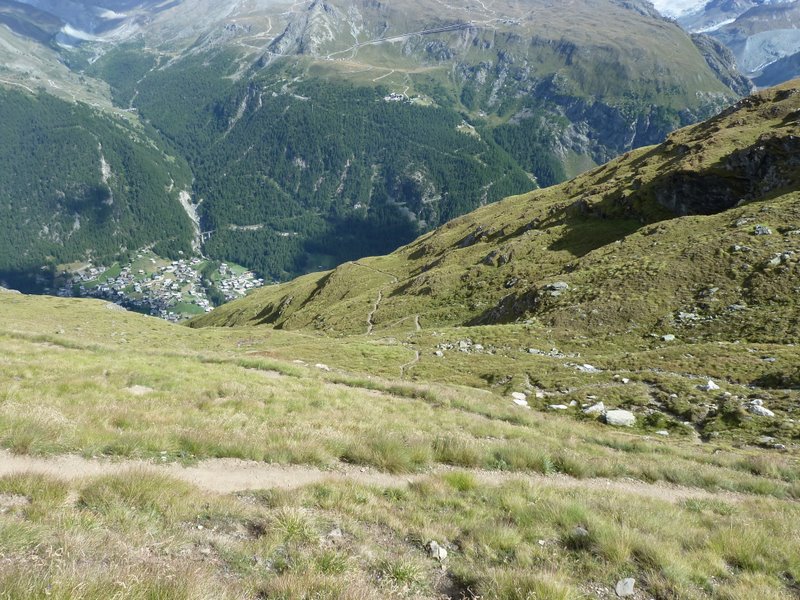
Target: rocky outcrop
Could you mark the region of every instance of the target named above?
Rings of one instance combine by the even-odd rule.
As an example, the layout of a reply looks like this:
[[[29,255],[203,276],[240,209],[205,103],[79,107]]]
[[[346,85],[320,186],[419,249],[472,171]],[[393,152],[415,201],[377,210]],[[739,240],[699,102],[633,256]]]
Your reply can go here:
[[[708,65],[722,83],[740,95],[745,96],[754,91],[753,83],[745,76],[739,72],[734,55],[726,46],[719,41],[705,34],[694,34],[690,37],[704,57]]]
[[[720,172],[707,171],[700,173],[689,171],[679,171],[671,173],[660,179],[654,187],[657,202],[672,213],[682,216],[716,214],[747,201],[760,198],[774,191],[792,186],[800,183],[796,167],[800,166],[800,136],[775,137],[771,134],[764,134],[756,143],[746,148],[731,152],[722,162]]]
[[[322,47],[336,41],[348,32],[351,23],[349,18],[356,15],[347,15],[335,6],[323,0],[315,0],[306,10],[300,13],[290,21],[283,33],[270,44],[269,49],[273,54],[288,55],[293,54],[319,56],[322,52]]]

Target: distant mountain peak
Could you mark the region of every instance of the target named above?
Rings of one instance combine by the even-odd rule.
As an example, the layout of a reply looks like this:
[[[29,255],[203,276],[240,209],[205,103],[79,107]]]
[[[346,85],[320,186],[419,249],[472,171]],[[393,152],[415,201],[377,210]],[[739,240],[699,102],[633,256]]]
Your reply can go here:
[[[324,46],[333,42],[346,32],[349,24],[347,15],[341,10],[326,0],[314,0],[306,9],[296,13],[290,20],[283,32],[270,46],[270,51],[280,55],[295,54],[304,54],[314,56],[319,56]]]
[[[726,45],[733,52],[738,66],[744,74],[750,77],[760,86],[766,86],[790,80],[800,74],[800,3],[796,0],[713,0],[701,2],[689,9],[690,2],[674,2],[663,0],[657,3],[665,14],[675,17],[688,32],[706,33]]]

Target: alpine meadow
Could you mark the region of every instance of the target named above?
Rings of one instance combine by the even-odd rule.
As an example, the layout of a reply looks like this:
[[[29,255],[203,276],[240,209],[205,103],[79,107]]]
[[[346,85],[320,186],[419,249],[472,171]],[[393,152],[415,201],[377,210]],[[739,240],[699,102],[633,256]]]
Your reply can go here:
[[[800,82],[794,76],[796,2],[683,2],[631,0],[479,0],[458,5],[439,0],[106,0],[0,0],[0,507],[0,600],[124,600],[443,600],[798,600],[800,591]]]

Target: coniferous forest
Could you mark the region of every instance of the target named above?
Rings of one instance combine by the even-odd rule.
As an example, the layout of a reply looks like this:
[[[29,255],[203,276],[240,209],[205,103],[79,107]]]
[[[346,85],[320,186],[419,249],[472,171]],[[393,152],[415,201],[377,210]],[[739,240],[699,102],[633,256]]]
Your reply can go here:
[[[0,182],[0,222],[5,226],[0,241],[0,277],[23,288],[30,286],[28,280],[57,264],[87,257],[100,261],[109,260],[147,245],[155,245],[163,256],[172,256],[191,251],[192,224],[176,199],[180,190],[190,187],[191,174],[184,160],[169,156],[155,142],[157,134],[131,125],[118,118],[103,115],[81,103],[68,103],[47,94],[32,95],[12,90],[0,90]]]

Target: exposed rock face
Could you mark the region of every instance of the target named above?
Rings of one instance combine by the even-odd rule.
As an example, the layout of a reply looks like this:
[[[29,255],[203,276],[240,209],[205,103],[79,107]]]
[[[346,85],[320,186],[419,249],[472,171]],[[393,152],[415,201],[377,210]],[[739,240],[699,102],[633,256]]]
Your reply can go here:
[[[708,35],[698,33],[691,36],[692,40],[704,56],[708,65],[722,82],[742,96],[746,96],[754,91],[754,87],[752,83],[746,76],[739,73],[735,58],[731,50],[719,41]]]
[[[735,206],[744,194],[744,190],[734,188],[728,179],[712,174],[697,174],[689,172],[670,174],[656,193],[656,198],[659,203],[670,211],[679,215],[702,214],[713,214]]]
[[[659,178],[655,193],[656,200],[665,208],[677,215],[688,215],[715,214],[733,207],[740,203],[763,197],[775,191],[797,185],[800,179],[797,169],[800,164],[800,136],[794,135],[777,136],[771,132],[762,134],[757,141],[747,147],[733,150],[721,161],[719,170],[709,170],[699,173],[693,170],[677,170]],[[722,118],[742,109],[761,106],[764,101],[756,95],[742,101],[735,107],[725,112]],[[780,102],[790,99],[799,92],[795,89],[779,91],[775,99]],[[673,146],[673,152],[678,156],[687,155],[691,150],[686,146]],[[784,116],[787,123],[797,122],[797,114],[791,113]],[[715,124],[713,120],[709,122],[708,130],[713,131]]]
[[[336,7],[323,0],[315,0],[307,10],[299,14],[297,18],[291,20],[285,30],[270,46],[270,51],[276,54],[304,54],[316,56],[322,52],[324,46],[340,38],[346,31],[351,22],[354,27],[360,15],[356,12],[346,15]]]
[[[623,107],[609,105],[601,100],[593,98],[588,99],[571,96],[559,84],[559,77],[554,75],[538,85],[533,93],[553,106],[556,117],[571,123],[570,127],[559,133],[559,139],[562,145],[574,152],[591,156],[596,163],[601,164],[628,150],[639,147],[659,143],[675,125],[659,120],[656,116],[658,109],[655,105],[642,108],[638,116],[632,120]],[[702,116],[686,109],[680,117],[680,124],[687,124],[699,120]],[[721,103],[717,108],[723,108]]]

